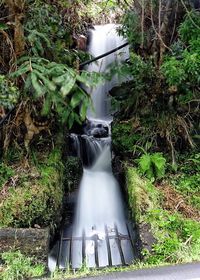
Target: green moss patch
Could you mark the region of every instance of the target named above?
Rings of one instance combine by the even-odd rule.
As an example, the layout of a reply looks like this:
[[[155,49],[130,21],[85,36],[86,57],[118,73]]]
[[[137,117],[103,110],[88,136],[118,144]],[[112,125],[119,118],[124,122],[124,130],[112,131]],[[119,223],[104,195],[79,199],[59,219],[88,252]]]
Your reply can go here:
[[[63,165],[61,159],[61,152],[56,149],[43,157],[35,155],[33,163],[29,162],[29,166],[25,168],[20,165],[9,166],[7,170],[4,182],[1,185],[1,197],[2,199],[0,205],[0,227],[31,227],[38,226],[43,227],[51,225],[52,227],[59,215],[57,214],[61,211],[63,196]],[[35,160],[39,158],[37,162]]]

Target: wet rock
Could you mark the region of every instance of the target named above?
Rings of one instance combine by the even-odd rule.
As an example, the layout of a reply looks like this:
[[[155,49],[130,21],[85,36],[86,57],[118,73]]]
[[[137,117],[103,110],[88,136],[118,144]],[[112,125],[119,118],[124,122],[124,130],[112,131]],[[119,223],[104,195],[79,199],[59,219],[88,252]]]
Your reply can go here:
[[[95,124],[97,123],[87,122],[83,129],[84,133],[89,136],[92,136],[96,138],[103,138],[108,137],[109,131],[108,126],[105,125],[101,123]]]

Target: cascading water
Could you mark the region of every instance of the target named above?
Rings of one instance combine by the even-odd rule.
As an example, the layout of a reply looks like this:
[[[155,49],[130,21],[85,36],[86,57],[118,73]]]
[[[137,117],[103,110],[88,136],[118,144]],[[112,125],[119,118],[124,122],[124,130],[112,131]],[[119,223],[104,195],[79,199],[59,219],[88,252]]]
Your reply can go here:
[[[74,220],[72,227],[62,231],[62,236],[60,244],[60,251],[58,265],[61,268],[65,268],[70,265],[74,268],[80,268],[84,262],[89,267],[103,267],[111,265],[121,265],[130,264],[134,259],[132,242],[130,234],[130,229],[127,225],[124,213],[124,207],[120,191],[119,185],[112,173],[111,160],[111,140],[110,125],[112,120],[110,112],[110,108],[108,92],[120,82],[115,75],[112,80],[99,85],[92,89],[86,89],[91,95],[93,102],[94,110],[89,110],[87,118],[88,122],[84,129],[84,135],[71,134],[71,140],[77,155],[82,159],[84,166],[83,176],[80,185]],[[117,35],[116,26],[110,24],[102,26],[95,26],[95,29],[91,31],[91,40],[89,48],[89,52],[95,57],[102,54],[123,44],[124,39]],[[95,63],[90,64],[87,71],[105,72],[108,65],[116,61],[122,61],[128,58],[128,50],[127,47],[117,53],[111,54]]]
[[[91,41],[89,47],[89,52],[95,57],[96,57],[123,44],[125,42],[123,38],[118,35],[116,29],[118,25],[109,24],[105,25],[95,26],[95,30],[91,30]],[[89,120],[93,118],[96,120],[105,120],[109,121],[111,119],[110,110],[110,101],[108,97],[108,92],[115,86],[119,84],[119,79],[116,74],[112,79],[112,80],[96,87],[95,89],[89,90],[91,93],[94,107],[95,111],[89,110],[88,115]],[[100,72],[104,72],[110,64],[116,61],[120,63],[122,61],[128,59],[128,47],[125,48],[117,52],[115,52],[99,60],[98,63],[93,63],[88,66],[87,70],[93,72],[91,71]]]

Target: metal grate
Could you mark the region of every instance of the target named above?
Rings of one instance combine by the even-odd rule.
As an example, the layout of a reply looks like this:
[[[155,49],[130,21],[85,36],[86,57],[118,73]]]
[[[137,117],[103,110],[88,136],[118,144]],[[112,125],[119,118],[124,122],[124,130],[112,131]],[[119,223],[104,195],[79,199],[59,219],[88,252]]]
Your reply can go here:
[[[63,229],[60,241],[60,245],[58,257],[57,264],[59,268],[64,269],[69,267],[73,269],[78,269],[84,264],[92,268],[99,268],[109,266],[121,266],[130,265],[134,260],[134,250],[133,237],[131,233],[131,229],[129,224],[126,224],[126,234],[121,234],[118,229],[117,224],[111,230],[106,224],[104,230],[103,237],[98,235],[98,233],[96,232],[90,236],[86,236],[85,230],[82,232],[82,236],[76,237],[72,236],[72,230],[68,229],[69,230]]]

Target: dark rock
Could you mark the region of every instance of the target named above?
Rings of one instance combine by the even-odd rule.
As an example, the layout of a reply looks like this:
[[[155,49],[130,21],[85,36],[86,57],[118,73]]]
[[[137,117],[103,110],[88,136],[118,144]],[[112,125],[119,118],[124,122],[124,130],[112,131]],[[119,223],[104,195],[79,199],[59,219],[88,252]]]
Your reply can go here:
[[[101,123],[96,124],[96,123],[91,122],[87,121],[88,122],[84,125],[83,130],[86,135],[95,137],[96,138],[101,138],[108,137],[109,131],[108,127],[105,125]]]
[[[112,88],[110,92],[108,93],[117,100],[119,101],[124,100],[129,96],[130,96],[130,92],[131,86],[129,82],[126,82],[119,86]]]

